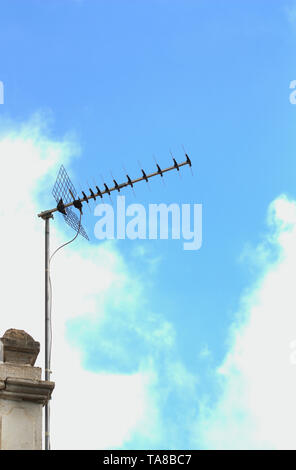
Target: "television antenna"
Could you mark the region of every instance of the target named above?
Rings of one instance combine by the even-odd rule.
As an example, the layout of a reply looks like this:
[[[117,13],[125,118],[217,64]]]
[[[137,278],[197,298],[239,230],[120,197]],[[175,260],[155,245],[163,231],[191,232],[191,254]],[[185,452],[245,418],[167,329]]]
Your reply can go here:
[[[51,307],[50,294],[51,290],[50,271],[50,261],[54,254],[61,248],[75,240],[79,234],[89,241],[87,233],[81,224],[81,220],[83,212],[83,203],[89,204],[90,200],[102,199],[104,195],[110,196],[111,192],[120,190],[127,187],[133,188],[134,184],[144,180],[148,183],[149,179],[156,176],[163,178],[163,174],[176,169],[179,173],[180,168],[186,165],[193,166],[190,159],[185,151],[186,160],[178,164],[173,156],[173,165],[163,169],[156,162],[157,171],[147,174],[141,167],[142,176],[133,180],[126,174],[127,181],[119,184],[113,177],[113,186],[109,188],[105,182],[100,189],[96,184],[95,189],[89,188],[89,196],[83,190],[80,199],[63,165],[61,166],[54,186],[52,192],[57,204],[54,208],[39,213],[38,217],[42,218],[45,222],[45,380],[49,382],[51,372],[50,368],[51,354]],[[65,221],[76,233],[75,237],[68,242],[62,245],[50,256],[50,219],[54,218],[53,214],[57,212],[61,213]],[[50,450],[50,410],[49,403],[45,404],[45,450]],[[73,207],[79,211],[79,219],[72,209]]]

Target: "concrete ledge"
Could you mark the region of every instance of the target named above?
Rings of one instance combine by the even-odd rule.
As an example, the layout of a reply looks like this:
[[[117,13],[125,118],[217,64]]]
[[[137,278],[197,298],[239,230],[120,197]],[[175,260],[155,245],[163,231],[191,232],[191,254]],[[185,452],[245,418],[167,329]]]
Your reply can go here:
[[[33,402],[44,405],[50,400],[52,391],[53,391],[55,385],[54,382],[37,380],[33,381],[28,379],[18,379],[14,377],[8,377],[4,380],[0,381],[0,398],[9,400],[24,401],[28,401]]]

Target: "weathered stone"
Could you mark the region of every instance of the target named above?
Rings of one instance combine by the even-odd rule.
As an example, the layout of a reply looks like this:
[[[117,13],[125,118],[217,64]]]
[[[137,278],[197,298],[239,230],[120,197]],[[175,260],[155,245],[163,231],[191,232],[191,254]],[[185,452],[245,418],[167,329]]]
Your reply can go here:
[[[40,347],[39,343],[35,341],[32,337],[22,330],[11,329],[6,331],[2,338],[0,338],[0,450],[37,450],[42,448],[42,407],[50,400],[52,392],[55,386],[54,382],[46,381],[41,380],[41,368],[34,366]]]
[[[1,431],[0,440],[0,450],[42,450],[42,406],[31,402],[26,402],[10,400],[0,400],[0,427]]]
[[[12,363],[17,364],[29,364],[33,366],[39,353],[40,349],[40,344],[33,339],[30,335],[23,330],[9,329],[5,333],[1,339],[0,337],[0,361]]]

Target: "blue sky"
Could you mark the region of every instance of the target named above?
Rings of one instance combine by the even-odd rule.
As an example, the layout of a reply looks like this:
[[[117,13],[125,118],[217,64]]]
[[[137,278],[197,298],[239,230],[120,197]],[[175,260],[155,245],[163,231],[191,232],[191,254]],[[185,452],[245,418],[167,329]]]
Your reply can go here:
[[[147,171],[155,169],[153,154],[162,166],[170,165],[170,148],[179,162],[184,159],[182,143],[193,161],[193,178],[187,166],[182,170],[181,178],[174,172],[165,175],[165,187],[155,178],[150,184],[151,191],[142,183],[135,187],[137,203],[201,203],[203,207],[203,244],[199,251],[184,251],[181,240],[119,240],[105,246],[116,256],[125,279],[124,283],[106,290],[103,302],[66,320],[62,339],[79,352],[82,369],[101,378],[103,374],[130,375],[149,370],[157,380],[147,388],[147,396],[153,395],[157,429],[149,438],[132,425],[121,440],[109,445],[125,448],[201,448],[222,446],[221,442],[200,435],[202,403],[214,411],[222,389],[215,373],[231,350],[230,329],[240,312],[242,295],[264,277],[277,257],[279,246],[265,247],[273,230],[267,222],[268,209],[274,200],[284,194],[292,201],[295,197],[294,127],[296,107],[289,102],[289,83],[295,79],[296,2],[287,0],[176,0],[20,1],[0,2],[0,79],[4,84],[5,103],[0,108],[3,135],[12,129],[21,136],[23,123],[32,123],[32,116],[39,116],[35,144],[53,142],[62,149],[45,172],[34,203],[38,211],[52,206],[51,189],[60,164],[65,164],[77,189],[101,183],[101,175],[108,184],[112,182],[110,170],[119,182],[125,178],[124,166],[133,178],[140,174],[139,161]],[[95,216],[87,211],[83,222],[91,238],[90,249],[81,238],[76,248],[83,261],[86,251],[91,258],[100,243],[94,236]],[[55,224],[62,240],[70,238],[71,233],[56,216]],[[23,162],[25,179],[37,184],[39,175]],[[182,380],[179,388],[172,379],[172,364],[178,365]],[[162,344],[150,341],[157,325],[162,325]],[[236,445],[249,447],[264,446],[258,437]],[[272,438],[263,444],[269,448],[282,445]],[[135,202],[133,194],[126,190],[126,203]],[[15,169],[23,156],[16,154]],[[6,158],[2,154],[2,171],[6,166]],[[72,142],[66,151],[61,142]],[[82,277],[81,284],[86,285],[89,281]],[[261,259],[263,245],[266,258]],[[55,443],[63,448],[63,441]]]

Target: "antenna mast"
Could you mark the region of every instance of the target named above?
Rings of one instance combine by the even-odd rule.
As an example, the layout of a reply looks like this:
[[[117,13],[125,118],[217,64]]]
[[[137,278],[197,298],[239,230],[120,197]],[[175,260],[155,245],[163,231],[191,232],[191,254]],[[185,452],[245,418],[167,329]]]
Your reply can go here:
[[[127,181],[119,184],[113,179],[114,186],[109,188],[105,182],[102,192],[97,185],[95,191],[89,187],[90,196],[82,190],[82,198],[76,197],[76,191],[63,166],[60,169],[52,192],[57,202],[57,207],[39,213],[38,217],[42,218],[45,222],[45,380],[49,382],[51,373],[50,368],[50,338],[51,332],[50,324],[51,320],[50,315],[49,295],[50,279],[49,273],[50,265],[50,220],[55,212],[59,212],[63,214],[66,223],[78,233],[88,240],[87,234],[80,222],[82,213],[83,203],[88,203],[92,199],[96,200],[97,197],[102,198],[106,194],[110,195],[111,191],[118,191],[129,186],[133,188],[134,184],[144,180],[148,183],[149,179],[158,175],[162,177],[164,173],[175,169],[178,171],[183,166],[187,165],[192,166],[190,158],[185,151],[186,160],[180,163],[173,158],[173,165],[162,170],[156,162],[157,171],[148,174],[141,168],[142,176],[136,179],[132,180],[128,174],[126,175]],[[50,450],[50,408],[48,402],[45,406],[45,450]],[[72,206],[80,212],[80,221],[72,210]]]

